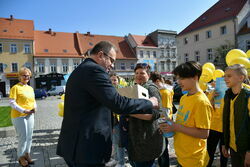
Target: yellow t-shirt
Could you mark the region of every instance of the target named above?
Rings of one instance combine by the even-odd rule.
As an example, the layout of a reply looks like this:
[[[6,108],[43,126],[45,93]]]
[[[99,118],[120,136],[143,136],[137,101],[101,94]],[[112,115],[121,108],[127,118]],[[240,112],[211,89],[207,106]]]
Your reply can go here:
[[[213,109],[206,95],[202,92],[197,92],[196,94],[189,96],[185,95],[181,98],[179,108],[177,114],[176,123],[183,125],[187,127],[194,127],[204,129],[210,129],[211,114]],[[193,137],[180,132],[176,132],[174,139],[174,146],[177,157],[178,162],[184,167],[202,167],[207,165],[209,158],[207,151],[207,140]]]
[[[162,107],[165,108],[170,109],[170,111],[169,118],[172,119],[173,112],[172,110],[173,104],[172,106],[173,101],[173,97],[174,93],[173,90],[165,89],[160,89],[160,93],[162,98]]]
[[[229,146],[236,152],[237,152],[236,139],[235,131],[234,120],[234,104],[237,98],[238,98],[238,94],[234,99],[230,101],[230,137]],[[249,117],[250,115],[250,97],[248,100],[248,105]]]
[[[9,98],[14,99],[15,99],[17,104],[21,107],[25,109],[30,110],[34,108],[35,101],[35,97],[33,88],[32,87],[28,85],[24,85],[20,83],[18,83],[11,88]],[[23,113],[22,113],[14,109],[12,109],[11,112],[11,118],[22,117],[28,115]]]
[[[224,98],[222,98],[221,101],[220,106],[219,108],[215,107],[212,113],[211,121],[211,125],[210,129],[213,130],[220,132],[224,131],[222,130],[223,128],[223,120],[222,122],[223,114]],[[214,91],[210,92],[207,95],[208,98],[211,102],[212,98],[212,95]]]

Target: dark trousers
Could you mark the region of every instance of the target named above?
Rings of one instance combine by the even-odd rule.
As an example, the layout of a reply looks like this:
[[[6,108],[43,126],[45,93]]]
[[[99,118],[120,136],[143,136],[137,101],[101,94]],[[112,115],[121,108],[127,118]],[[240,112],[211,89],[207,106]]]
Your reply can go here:
[[[66,164],[67,162],[68,167],[105,167],[105,164],[88,164],[80,163],[76,163],[72,161],[65,160]]]
[[[220,150],[220,166],[222,167],[226,167],[227,165],[227,160],[229,160],[225,157],[224,157],[222,153],[221,140],[223,136],[223,133],[217,131],[211,130],[210,130],[208,139],[207,140],[207,150],[210,158],[207,167],[211,167],[214,159],[214,155],[216,150],[216,148],[219,142]]]
[[[130,164],[134,167],[155,167],[156,166],[154,162],[156,161],[152,160],[151,161],[137,162],[133,162]]]
[[[168,138],[165,138],[166,146],[166,147],[163,153],[158,159],[158,163],[160,167],[169,167],[169,160],[168,145]]]
[[[246,152],[236,152],[232,149],[230,147],[230,151],[231,159],[232,167],[244,167],[245,156]]]

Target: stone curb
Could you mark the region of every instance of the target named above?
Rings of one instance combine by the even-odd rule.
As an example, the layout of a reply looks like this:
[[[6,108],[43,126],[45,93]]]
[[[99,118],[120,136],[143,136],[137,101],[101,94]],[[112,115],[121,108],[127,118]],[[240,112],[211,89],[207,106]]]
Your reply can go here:
[[[0,138],[13,137],[17,136],[16,135],[15,129],[14,126],[10,126],[8,127],[1,127],[0,130]]]

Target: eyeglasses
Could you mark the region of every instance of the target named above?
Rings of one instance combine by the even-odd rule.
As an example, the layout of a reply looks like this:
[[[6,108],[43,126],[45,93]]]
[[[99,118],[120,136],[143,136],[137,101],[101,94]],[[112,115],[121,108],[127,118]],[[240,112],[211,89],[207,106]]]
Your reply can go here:
[[[115,59],[108,55],[107,53],[103,52],[103,54],[109,58],[111,63],[114,64],[115,60]]]
[[[29,75],[22,75],[22,77],[28,78],[32,77]]]

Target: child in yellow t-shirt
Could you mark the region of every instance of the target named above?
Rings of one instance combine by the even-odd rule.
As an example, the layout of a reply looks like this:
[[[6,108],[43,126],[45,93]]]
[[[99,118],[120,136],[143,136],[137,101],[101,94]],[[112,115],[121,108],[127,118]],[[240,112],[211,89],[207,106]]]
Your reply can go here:
[[[226,167],[227,165],[227,160],[229,160],[225,157],[224,156],[222,152],[222,142],[223,138],[222,127],[222,118],[224,101],[222,98],[220,105],[215,105],[214,98],[214,97],[219,95],[218,94],[215,90],[208,92],[207,96],[214,108],[213,112],[212,113],[211,125],[208,139],[207,140],[207,150],[210,158],[207,167],[211,167],[213,163],[215,151],[219,142],[220,152],[220,166],[222,167]],[[211,84],[214,88],[216,83],[214,80]]]
[[[225,73],[225,80],[226,84],[229,89],[226,92],[224,97],[223,120],[224,146],[223,144],[222,149],[223,153],[225,157],[231,156],[232,167],[246,167],[250,166],[250,100],[250,89],[246,87],[248,86],[243,84],[244,81],[248,79],[247,71],[244,66],[239,64],[235,64],[226,68]]]
[[[191,61],[181,64],[174,69],[173,73],[176,75],[178,83],[179,83],[183,91],[188,91],[188,94],[183,95],[180,101],[179,108],[177,114],[176,122],[172,122],[172,125],[165,124],[161,124],[160,127],[163,132],[175,132],[174,141],[174,146],[177,157],[178,162],[181,166],[186,167],[202,167],[207,165],[209,158],[206,147],[207,143],[206,144],[209,133],[211,118],[211,114],[213,109],[207,97],[200,88],[198,83],[201,73],[202,69],[200,64],[196,62]]]

